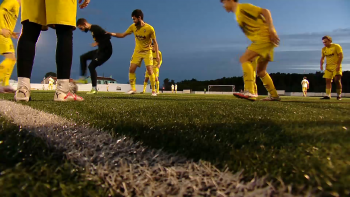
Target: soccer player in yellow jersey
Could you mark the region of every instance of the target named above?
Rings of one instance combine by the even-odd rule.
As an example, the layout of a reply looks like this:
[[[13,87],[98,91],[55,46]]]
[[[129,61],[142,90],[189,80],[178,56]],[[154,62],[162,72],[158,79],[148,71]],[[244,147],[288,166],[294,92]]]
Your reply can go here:
[[[9,85],[9,80],[11,76],[14,66],[16,63],[15,51],[13,43],[10,37],[17,39],[18,37],[18,33],[13,32],[16,24],[19,13],[20,5],[20,0],[3,0],[0,6],[0,54],[4,56],[5,59],[0,63],[0,92],[11,93],[16,92]]]
[[[235,97],[256,101],[257,95],[253,93],[255,88],[254,71],[252,61],[254,58],[259,57],[257,65],[257,74],[262,81],[265,87],[270,94],[270,96],[262,100],[265,101],[280,101],[280,100],[272,80],[266,70],[268,63],[273,60],[273,52],[275,47],[279,45],[279,38],[274,27],[270,11],[250,4],[244,3],[240,4],[237,0],[221,0],[226,11],[235,13],[237,22],[245,34],[252,42],[244,54],[239,58],[242,65],[245,88],[245,93],[234,93]]]
[[[83,101],[83,98],[70,91],[70,79],[72,60],[73,38],[73,31],[76,27],[77,0],[67,1],[69,0],[22,0],[21,18],[22,28],[22,33],[18,42],[17,52],[18,58],[17,62],[18,84],[17,90],[15,96],[16,101],[30,101],[30,80],[34,61],[36,45],[37,42],[42,30],[47,30],[47,26],[56,29],[57,43],[56,48],[57,88],[54,97],[54,101]],[[80,8],[84,8],[89,4],[90,0],[79,0]]]
[[[325,69],[323,78],[327,79],[326,80],[326,96],[320,99],[330,99],[331,97],[331,84],[333,79],[333,77],[337,87],[337,100],[341,100],[342,85],[341,82],[342,72],[342,68],[341,64],[343,59],[343,54],[342,47],[338,44],[336,44],[332,43],[332,38],[329,36],[324,36],[322,39],[323,43],[325,47],[322,48],[322,55],[320,63],[320,68],[323,72],[323,67],[325,57],[326,59],[326,69]]]
[[[307,91],[309,88],[309,80],[308,82],[307,77],[304,77],[302,81],[301,82],[303,94],[303,97],[306,97],[307,95]]]
[[[157,43],[155,31],[153,27],[143,21],[144,16],[141,10],[137,9],[131,13],[134,24],[130,25],[128,29],[123,33],[109,33],[112,37],[123,38],[133,33],[135,36],[135,47],[133,55],[130,62],[129,73],[129,81],[131,86],[131,90],[127,94],[132,94],[136,93],[136,76],[135,72],[137,68],[141,66],[142,60],[145,62],[146,67],[150,80],[152,88],[152,96],[157,96],[155,85],[155,76],[153,72],[153,62],[152,47],[151,45],[153,40],[154,45],[155,57],[157,62],[160,62],[160,57],[158,47],[158,43]]]
[[[153,43],[152,44],[153,65],[152,69],[155,76],[156,89],[156,93],[159,94],[159,70],[162,63],[162,54],[160,50],[159,52],[160,62],[157,61],[155,57],[157,57],[156,56]],[[143,93],[145,93],[147,85],[148,85],[149,75],[147,69],[145,73],[145,78],[143,90]]]

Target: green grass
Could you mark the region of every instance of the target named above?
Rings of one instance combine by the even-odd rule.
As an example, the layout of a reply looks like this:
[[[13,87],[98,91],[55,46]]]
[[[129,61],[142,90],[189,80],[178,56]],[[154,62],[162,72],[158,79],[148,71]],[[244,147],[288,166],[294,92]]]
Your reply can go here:
[[[87,180],[84,176],[85,172],[82,168],[76,166],[69,162],[65,162],[64,157],[60,151],[47,147],[44,141],[35,137],[25,130],[20,129],[19,127],[11,124],[6,120],[0,116],[0,145],[0,196],[6,197],[23,196],[43,197],[50,196],[60,197],[63,196],[106,196],[106,191],[95,182]]]
[[[178,152],[191,158],[207,160],[222,168],[227,165],[231,171],[245,170],[245,175],[249,178],[256,173],[260,176],[268,174],[274,179],[282,178],[285,183],[307,188],[311,187],[327,193],[335,192],[341,194],[349,193],[350,183],[350,99],[322,101],[317,98],[308,98],[284,97],[282,102],[252,102],[236,99],[231,96],[197,95],[176,95],[164,94],[155,98],[148,95],[127,95],[108,93],[100,93],[95,96],[83,95],[86,100],[80,103],[53,103],[53,93],[32,92],[33,101],[25,104],[35,108],[59,115],[81,123],[88,123],[92,126],[130,136],[154,148],[162,148],[169,152]],[[5,99],[13,99],[13,95],[5,95]]]

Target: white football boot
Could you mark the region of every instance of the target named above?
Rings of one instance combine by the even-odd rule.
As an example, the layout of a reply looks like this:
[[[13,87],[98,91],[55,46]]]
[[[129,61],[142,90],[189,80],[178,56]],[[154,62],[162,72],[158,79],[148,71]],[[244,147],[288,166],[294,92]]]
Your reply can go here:
[[[70,89],[69,79],[58,79],[57,82],[58,83],[55,95],[54,96],[54,101],[61,102],[78,101],[83,101],[85,100],[81,97],[71,92]]]

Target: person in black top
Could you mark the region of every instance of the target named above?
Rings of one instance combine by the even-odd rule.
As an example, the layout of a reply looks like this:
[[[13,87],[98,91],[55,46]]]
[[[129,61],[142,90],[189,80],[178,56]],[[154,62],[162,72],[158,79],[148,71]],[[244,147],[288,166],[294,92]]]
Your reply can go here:
[[[91,59],[91,61],[88,67],[91,75],[92,90],[86,94],[97,94],[97,75],[96,68],[104,63],[111,57],[112,53],[112,45],[110,41],[111,36],[105,33],[107,32],[99,26],[88,23],[86,19],[80,18],[77,22],[77,26],[81,31],[86,32],[90,31],[95,41],[92,45],[94,47],[98,46],[98,50],[93,50],[84,54],[80,56],[81,68],[81,78],[77,81],[80,83],[88,83],[85,77],[87,68],[87,61]]]

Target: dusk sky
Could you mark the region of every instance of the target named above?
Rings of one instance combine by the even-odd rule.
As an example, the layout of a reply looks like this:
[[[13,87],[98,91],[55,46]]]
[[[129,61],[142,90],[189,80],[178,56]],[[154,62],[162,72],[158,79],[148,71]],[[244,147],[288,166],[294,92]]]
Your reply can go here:
[[[186,79],[208,80],[225,77],[242,76],[242,70],[238,59],[250,43],[237,25],[234,14],[225,12],[219,0],[105,0],[91,0],[90,6],[82,10],[79,9],[77,18],[86,18],[90,23],[99,25],[107,31],[114,32],[124,32],[132,24],[131,13],[134,9],[141,9],[144,13],[144,21],[154,27],[161,52],[163,56],[163,64],[160,70],[160,82],[167,78],[179,81]],[[273,73],[277,72],[292,73],[313,73],[319,70],[319,62],[323,45],[321,38],[327,34],[333,37],[333,42],[341,45],[344,53],[343,71],[350,70],[350,0],[307,0],[303,1],[287,0],[241,0],[270,10],[273,18],[276,29],[281,39],[280,47],[275,49],[275,61],[269,64],[268,72]],[[122,39],[112,38],[113,54],[110,60],[97,69],[98,75],[111,76],[119,83],[127,83],[129,63],[135,45],[134,34]],[[56,72],[55,57],[56,36],[54,30],[50,29],[49,31],[43,32],[37,45],[36,57],[32,77],[32,82],[40,82],[48,71]],[[72,78],[78,78],[80,74],[80,66],[79,59],[80,55],[94,49],[90,45],[94,42],[90,33],[84,33],[77,29],[74,33],[74,41],[72,73]],[[137,84],[142,84],[144,77],[145,65],[137,70]],[[20,20],[17,22],[16,32],[21,30]],[[17,80],[17,72],[15,68],[12,78]]]

